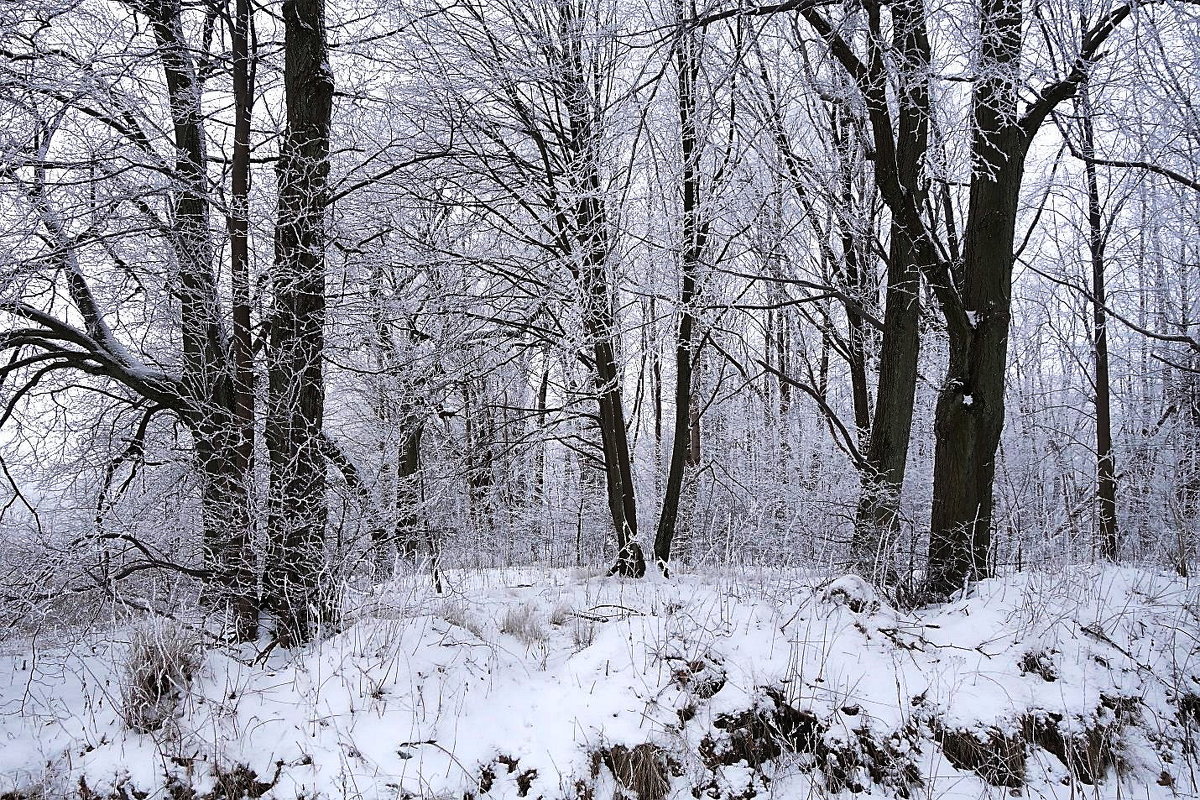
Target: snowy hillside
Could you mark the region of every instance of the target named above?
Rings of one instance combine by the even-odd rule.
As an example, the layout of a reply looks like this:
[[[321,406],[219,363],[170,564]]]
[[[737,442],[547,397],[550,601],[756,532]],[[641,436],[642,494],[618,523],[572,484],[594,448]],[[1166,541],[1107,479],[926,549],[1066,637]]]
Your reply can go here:
[[[801,575],[750,572],[682,576],[673,580],[627,581],[564,571],[476,571],[447,575],[451,591],[439,597],[416,575],[357,599],[344,632],[300,651],[272,652],[197,650],[191,637],[163,626],[119,630],[68,650],[10,646],[0,665],[0,797],[171,798],[580,798],[797,798],[855,793],[907,797],[1197,797],[1200,726],[1200,588],[1176,578],[1128,569],[1079,568],[986,581],[963,601],[910,614],[891,610],[853,577],[823,584]],[[177,686],[148,698],[131,690],[129,643],[174,653]]]

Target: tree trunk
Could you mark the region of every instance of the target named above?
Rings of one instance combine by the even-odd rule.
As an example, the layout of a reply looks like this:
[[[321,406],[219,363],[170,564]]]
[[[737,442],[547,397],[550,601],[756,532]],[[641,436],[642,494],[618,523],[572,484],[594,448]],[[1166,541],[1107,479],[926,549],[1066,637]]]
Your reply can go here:
[[[421,442],[424,426],[413,414],[406,414],[402,419],[403,431],[397,462],[396,506],[398,517],[394,538],[401,553],[408,558],[417,558],[423,526],[419,510],[421,503],[420,479],[421,463]]]
[[[1095,360],[1094,388],[1095,392],[1097,493],[1100,553],[1106,559],[1116,561],[1119,547],[1116,507],[1117,486],[1111,427],[1111,400],[1107,327],[1105,272],[1105,239],[1095,163],[1091,160],[1094,156],[1094,129],[1087,87],[1085,83],[1080,90],[1080,103],[1084,165],[1088,197],[1088,240],[1092,271],[1093,340]]]
[[[175,176],[179,185],[173,196],[174,247],[177,275],[175,292],[179,300],[182,347],[182,382],[188,396],[187,422],[194,439],[197,464],[201,473],[204,557],[211,576],[208,602],[229,614],[233,637],[240,641],[256,636],[258,613],[253,556],[250,550],[250,455],[242,439],[245,429],[236,419],[233,366],[213,274],[214,247],[209,222],[209,191],[205,166],[206,153],[200,97],[202,89],[182,26],[182,8],[177,0],[160,0],[141,3],[139,7],[151,21],[167,87],[176,153]]]
[[[324,213],[327,200],[328,152],[333,87],[325,36],[323,0],[287,0],[283,7],[284,24],[286,129],[279,158],[279,216],[276,231],[275,267],[272,282],[275,299],[268,353],[268,394],[266,441],[271,462],[268,500],[270,555],[266,577],[267,595],[279,625],[277,636],[287,645],[310,640],[332,611],[323,581],[323,550],[327,514],[325,466],[320,446],[324,406],[322,358],[325,310]]]
[[[232,401],[238,434],[234,471],[242,477],[241,494],[245,495],[248,512],[253,499],[249,490],[253,480],[255,399],[253,367],[249,262],[249,230],[250,144],[254,81],[250,60],[249,42],[251,15],[249,0],[236,0],[231,36],[234,95],[234,137],[231,170],[231,201],[229,221],[232,309]],[[231,548],[242,554],[235,580],[237,586],[253,589],[256,572],[251,554],[251,520],[248,515],[244,527],[230,529],[238,532],[232,537]],[[257,621],[257,595],[255,591],[253,608],[246,604],[244,615],[252,613]]]
[[[988,576],[996,451],[1004,421],[1005,383],[1015,228],[1027,143],[1017,112],[1016,74],[1020,59],[1022,16],[1019,0],[984,0],[981,19],[982,63],[973,101],[974,127],[973,168],[964,241],[962,311],[944,302],[949,342],[949,365],[935,411],[936,444],[927,590],[944,597],[974,580]],[[945,297],[952,287],[939,286]]]
[[[567,157],[570,162],[573,198],[569,215],[559,214],[560,238],[578,288],[585,330],[591,342],[594,378],[596,385],[607,494],[618,550],[614,573],[632,577],[637,572],[632,555],[636,548],[637,520],[632,465],[622,395],[622,378],[616,355],[619,337],[612,288],[607,274],[610,251],[608,224],[597,150],[598,138],[595,125],[599,117],[580,36],[578,9],[568,2],[559,5],[562,80],[568,127]]]
[[[869,8],[868,75],[859,82],[868,107],[876,153],[875,181],[892,217],[877,391],[850,554],[852,568],[877,582],[894,581],[892,545],[899,526],[899,508],[912,425],[919,351],[920,271],[937,260],[920,214],[926,193],[922,171],[928,144],[930,114],[928,80],[931,57],[923,7],[919,0],[905,0],[891,5],[894,49],[903,59],[899,72],[895,124],[886,93],[886,71],[878,6]],[[843,51],[842,60],[850,68],[852,57]]]
[[[705,227],[700,223],[701,185],[695,114],[695,82],[698,71],[694,33],[688,32],[678,46],[678,109],[680,125],[682,168],[681,194],[682,234],[680,261],[682,280],[678,309],[679,319],[676,338],[676,374],[674,423],[668,473],[654,545],[654,556],[658,568],[667,576],[672,544],[678,523],[685,467],[698,462],[700,445],[698,407],[693,398],[693,360],[696,350],[692,305],[696,291],[696,278],[704,245]],[[683,11],[681,2],[676,10],[682,19]]]
[[[851,552],[852,568],[873,581],[887,583],[895,579],[892,546],[899,527],[899,510],[913,417],[919,348],[920,284],[913,243],[906,236],[902,225],[893,223],[892,227],[883,331],[879,355],[879,373],[874,416],[872,420]]]

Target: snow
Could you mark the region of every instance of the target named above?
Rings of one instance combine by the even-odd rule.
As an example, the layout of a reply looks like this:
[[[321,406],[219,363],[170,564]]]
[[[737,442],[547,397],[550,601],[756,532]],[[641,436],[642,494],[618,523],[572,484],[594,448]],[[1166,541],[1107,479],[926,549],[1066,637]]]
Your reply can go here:
[[[210,652],[176,719],[154,734],[135,734],[121,722],[121,677],[128,630],[111,631],[74,647],[18,649],[0,658],[0,792],[51,780],[104,792],[162,789],[171,774],[211,788],[212,768],[246,764],[264,781],[280,776],[265,797],[522,797],[564,798],[593,773],[592,752],[615,745],[658,744],[681,762],[670,796],[684,798],[706,780],[730,797],[752,786],[778,797],[806,797],[821,783],[798,755],[783,756],[758,771],[744,761],[710,770],[696,756],[718,719],[770,704],[763,687],[777,687],[789,703],[827,721],[825,743],[845,746],[863,726],[881,735],[935,719],[943,728],[1016,731],[1030,714],[1059,714],[1069,732],[1102,722],[1110,698],[1130,698],[1141,722],[1120,732],[1126,774],[1085,788],[1090,797],[1194,797],[1195,759],[1180,744],[1189,734],[1176,710],[1180,695],[1200,693],[1200,591],[1175,577],[1134,569],[1078,567],[982,582],[963,600],[913,613],[898,612],[857,576],[824,581],[813,575],[764,571],[678,576],[669,581],[628,581],[563,570],[509,570],[448,573],[452,595],[439,598],[418,574],[356,597],[346,630],[329,640],[292,652],[274,651],[256,665],[254,652]],[[989,787],[974,772],[954,768],[928,735],[913,752],[930,797],[1005,796],[1009,790]],[[1025,791],[1029,797],[1073,797],[1082,790],[1060,761],[1043,749],[1032,748]],[[502,632],[512,614],[531,616],[518,635]],[[481,795],[481,774],[490,765],[495,780]],[[613,788],[613,776],[602,770],[596,784]],[[1174,789],[1156,783],[1164,770],[1174,778]]]

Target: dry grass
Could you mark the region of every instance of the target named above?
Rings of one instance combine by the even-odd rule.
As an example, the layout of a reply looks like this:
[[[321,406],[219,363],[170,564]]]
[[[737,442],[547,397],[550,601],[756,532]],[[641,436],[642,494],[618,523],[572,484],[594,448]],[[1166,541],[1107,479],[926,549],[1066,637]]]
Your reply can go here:
[[[442,605],[439,616],[450,624],[468,631],[481,640],[485,639],[485,628],[481,621],[476,618],[462,601],[456,600],[446,600]]]
[[[536,607],[532,604],[527,603],[519,606],[511,606],[506,609],[500,625],[501,632],[514,636],[528,646],[544,642],[547,638],[547,632],[538,617],[536,611]]]
[[[616,745],[600,752],[600,757],[619,784],[632,793],[639,800],[663,800],[670,792],[672,760],[664,749],[651,743],[644,743],[630,749],[622,745]]]
[[[153,624],[136,629],[131,639],[121,686],[123,717],[129,728],[142,734],[160,730],[167,721],[174,718],[203,660],[203,649],[199,637],[177,626]]]
[[[548,617],[548,621],[550,625],[557,627],[563,626],[572,614],[572,610],[571,606],[565,603],[559,603],[553,609]]]
[[[596,623],[583,619],[576,619],[575,623],[572,630],[572,639],[575,650],[580,651],[591,645],[595,639],[596,631]]]

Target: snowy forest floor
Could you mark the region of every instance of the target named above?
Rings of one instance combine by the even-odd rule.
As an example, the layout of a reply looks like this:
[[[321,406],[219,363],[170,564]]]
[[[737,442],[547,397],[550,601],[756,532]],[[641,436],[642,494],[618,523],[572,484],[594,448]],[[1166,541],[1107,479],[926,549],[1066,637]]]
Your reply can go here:
[[[257,659],[255,649],[200,649],[195,640],[161,624],[122,625],[69,646],[9,639],[0,660],[0,798],[335,798],[415,798],[573,800],[851,796],[855,793],[919,798],[1050,797],[1158,798],[1200,796],[1200,584],[1160,573],[1113,567],[1080,567],[984,581],[962,601],[909,613],[893,611],[853,577],[832,581],[756,568],[630,582],[574,570],[517,569],[447,572],[448,592],[438,596],[422,573],[395,580],[355,598],[343,632],[314,645]],[[147,682],[135,672],[156,661],[169,662]]]

